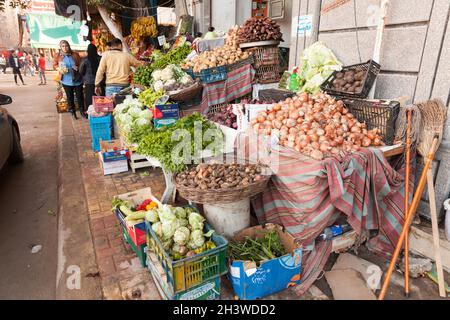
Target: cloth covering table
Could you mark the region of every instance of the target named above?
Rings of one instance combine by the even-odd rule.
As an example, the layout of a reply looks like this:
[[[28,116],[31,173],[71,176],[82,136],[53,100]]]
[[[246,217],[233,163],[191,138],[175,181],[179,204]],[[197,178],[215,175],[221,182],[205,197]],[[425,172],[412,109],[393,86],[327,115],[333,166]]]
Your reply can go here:
[[[345,215],[349,223],[358,235],[369,238],[367,245],[370,250],[386,258],[390,257],[400,236],[404,219],[404,159],[397,159],[397,163],[392,167],[380,149],[365,149],[356,154],[348,155],[341,159],[331,158],[319,162],[288,148],[277,146],[271,149],[268,162],[274,171],[274,175],[269,183],[267,191],[253,198],[252,202],[259,224],[272,223],[282,225],[307,249],[304,256],[302,271],[302,284],[295,289],[299,295],[304,294],[319,276],[331,253],[331,241],[321,242],[315,241],[325,228],[335,223],[339,216]],[[414,190],[415,172],[415,157],[410,183],[410,190]]]
[[[206,84],[204,84],[202,104],[202,113],[207,112],[211,106],[228,103],[236,99],[252,93],[252,83],[255,76],[255,71],[252,66],[249,64],[228,73],[227,79],[222,81]]]

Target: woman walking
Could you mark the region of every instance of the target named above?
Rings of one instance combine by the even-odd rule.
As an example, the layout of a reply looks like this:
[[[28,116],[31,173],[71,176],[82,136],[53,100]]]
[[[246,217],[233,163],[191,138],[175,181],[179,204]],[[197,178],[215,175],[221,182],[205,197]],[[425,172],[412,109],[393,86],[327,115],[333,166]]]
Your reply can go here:
[[[22,66],[22,64],[19,57],[18,56],[16,51],[12,50],[9,59],[9,64],[13,71],[14,77],[15,82],[18,87],[19,85],[17,79],[17,77],[18,75],[23,85],[25,85],[22,75],[20,70]]]
[[[92,103],[92,98],[95,93],[95,77],[97,72],[101,57],[97,54],[97,47],[93,44],[89,44],[87,50],[87,56],[82,62],[80,68],[80,74],[82,75],[84,84],[85,102],[86,110]]]
[[[61,83],[65,91],[70,110],[74,119],[77,119],[75,104],[75,95],[78,103],[81,116],[87,118],[84,106],[83,88],[82,83],[82,77],[79,71],[81,60],[79,54],[71,50],[70,44],[65,39],[60,42],[60,52],[55,56],[54,65],[54,69],[58,68],[61,75]]]
[[[46,64],[45,57],[43,53],[40,53],[40,57],[38,60],[37,68],[39,73],[40,80],[40,84],[38,85],[46,85],[46,78],[45,74]]]

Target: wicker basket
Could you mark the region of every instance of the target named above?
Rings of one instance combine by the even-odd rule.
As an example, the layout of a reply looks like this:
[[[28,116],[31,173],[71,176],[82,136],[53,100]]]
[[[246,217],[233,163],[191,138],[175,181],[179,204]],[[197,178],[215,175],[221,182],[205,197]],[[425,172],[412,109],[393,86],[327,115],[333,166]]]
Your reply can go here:
[[[170,101],[177,102],[182,102],[195,99],[200,93],[198,93],[202,91],[203,87],[200,82],[196,82],[191,86],[185,89],[179,91],[173,94],[169,93]]]
[[[269,179],[270,181],[270,176],[264,176],[264,179],[244,187],[229,189],[221,189],[201,190],[198,188],[186,187],[177,183],[175,174],[173,182],[176,188],[184,199],[188,200],[194,203],[215,205],[218,204],[225,204],[237,202],[247,198],[250,198],[266,190]]]

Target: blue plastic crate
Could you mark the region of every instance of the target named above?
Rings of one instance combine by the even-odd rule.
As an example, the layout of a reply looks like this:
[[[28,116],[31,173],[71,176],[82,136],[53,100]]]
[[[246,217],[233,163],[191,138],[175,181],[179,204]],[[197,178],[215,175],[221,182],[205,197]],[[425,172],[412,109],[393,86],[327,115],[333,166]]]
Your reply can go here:
[[[92,147],[95,152],[100,151],[100,140],[105,140],[109,141],[112,137],[112,115],[110,114],[103,117],[89,117],[89,122],[91,133],[92,143]]]

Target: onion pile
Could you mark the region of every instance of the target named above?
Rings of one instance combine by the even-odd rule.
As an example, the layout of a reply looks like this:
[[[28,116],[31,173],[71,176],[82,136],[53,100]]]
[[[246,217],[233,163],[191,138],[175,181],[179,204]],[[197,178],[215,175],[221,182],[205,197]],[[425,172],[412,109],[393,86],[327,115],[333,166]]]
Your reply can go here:
[[[233,112],[233,105],[228,105],[222,110],[224,111],[213,113],[209,113],[207,116],[208,120],[215,122],[233,129],[238,129],[237,121],[237,117]]]
[[[252,128],[259,134],[278,136],[281,145],[295,150],[316,160],[322,160],[326,157],[338,155],[342,152],[357,152],[363,147],[384,145],[379,129],[368,130],[366,124],[360,123],[348,110],[342,101],[338,101],[327,94],[321,93],[314,95],[302,94],[273,105],[267,112],[259,112],[256,118],[251,121]]]

